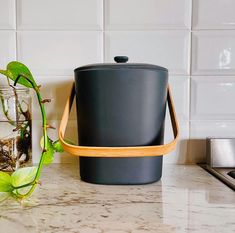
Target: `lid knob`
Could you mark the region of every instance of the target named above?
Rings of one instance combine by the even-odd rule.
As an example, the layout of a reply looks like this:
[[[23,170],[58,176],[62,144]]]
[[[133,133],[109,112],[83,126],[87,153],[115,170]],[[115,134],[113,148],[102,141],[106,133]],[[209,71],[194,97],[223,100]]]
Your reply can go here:
[[[120,63],[125,63],[130,59],[126,56],[115,56],[114,59],[115,62]]]

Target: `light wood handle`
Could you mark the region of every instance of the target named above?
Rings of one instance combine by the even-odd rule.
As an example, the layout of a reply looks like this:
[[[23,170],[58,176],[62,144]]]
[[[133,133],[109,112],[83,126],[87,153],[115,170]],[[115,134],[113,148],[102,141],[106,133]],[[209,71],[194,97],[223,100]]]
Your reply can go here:
[[[174,150],[176,146],[179,135],[179,126],[177,120],[172,97],[169,85],[168,87],[167,99],[171,120],[174,136],[174,140],[167,144],[154,146],[146,146],[124,147],[102,147],[86,146],[82,146],[72,145],[65,141],[64,138],[66,128],[70,112],[75,95],[75,85],[73,82],[71,93],[66,103],[59,129],[59,138],[61,143],[64,150],[70,153],[77,156],[96,157],[133,157],[156,156],[160,156],[168,153]]]

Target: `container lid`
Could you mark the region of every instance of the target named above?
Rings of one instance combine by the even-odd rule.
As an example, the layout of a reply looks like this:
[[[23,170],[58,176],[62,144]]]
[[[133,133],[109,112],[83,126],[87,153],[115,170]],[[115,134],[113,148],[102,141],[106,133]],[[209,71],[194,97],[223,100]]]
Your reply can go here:
[[[141,69],[152,70],[156,70],[169,71],[165,68],[160,66],[150,64],[140,63],[128,63],[126,62],[130,59],[126,56],[116,56],[115,55],[114,60],[116,63],[100,63],[83,66],[79,67],[74,70],[74,72],[80,71],[93,70],[105,70],[122,69]]]

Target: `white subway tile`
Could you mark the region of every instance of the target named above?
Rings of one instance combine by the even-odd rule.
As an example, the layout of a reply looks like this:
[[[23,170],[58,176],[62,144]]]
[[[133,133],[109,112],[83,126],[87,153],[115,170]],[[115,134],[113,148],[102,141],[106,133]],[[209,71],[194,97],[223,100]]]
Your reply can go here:
[[[235,61],[234,57],[235,51],[235,31],[229,30],[222,30],[218,31],[199,31],[193,33],[192,44],[192,74],[210,75],[214,74],[221,75],[231,75],[235,74]]]
[[[187,163],[194,163],[205,162],[206,150],[206,138],[209,137],[225,137],[223,138],[235,137],[235,121],[226,121],[222,120],[224,121],[191,121],[190,126],[190,137],[189,150]]]
[[[124,31],[116,31],[106,32],[105,43],[105,60],[109,62],[113,62],[113,57],[119,55],[128,55],[130,62],[138,62],[151,63],[159,65],[168,68],[171,74],[189,74],[189,61],[190,39],[190,33],[186,31],[163,31],[134,31],[130,32]]]
[[[188,145],[189,133],[189,77],[185,76],[171,76],[169,82],[170,84],[177,117],[180,127],[180,138],[177,145],[176,150],[168,155],[164,156],[164,163],[184,164],[187,160]],[[165,143],[169,143],[173,138],[173,134],[171,122],[169,112],[167,106],[166,113],[165,130],[165,134],[164,139]]]
[[[16,19],[15,14],[15,0],[0,0],[0,29],[15,29],[15,23]]]
[[[235,137],[235,121],[219,121],[215,120],[217,121],[191,121],[191,131],[190,138],[193,139],[205,139],[208,137]]]
[[[155,29],[183,29],[190,28],[191,22],[191,0],[174,0],[176,1],[168,0],[144,0],[105,0],[105,15],[106,29],[115,30],[121,30],[126,29],[131,30],[142,29],[146,30]]]
[[[179,121],[180,133],[180,137],[176,147],[175,151],[172,152],[166,155],[164,155],[164,163],[183,164],[188,160],[187,155],[188,149],[189,129],[189,122],[180,119]],[[173,140],[173,135],[171,123],[169,115],[167,114],[165,125],[165,133],[164,140],[165,144],[168,143]]]
[[[196,29],[235,29],[235,13],[234,15],[235,7],[235,1],[233,0],[193,0],[193,28]]]
[[[50,120],[60,120],[65,106],[66,101],[69,96],[73,81],[74,81],[74,77],[72,76],[36,76],[34,77],[38,85],[42,85],[40,89],[43,99],[51,99],[51,103],[45,103],[45,107],[47,115],[47,119]],[[40,109],[38,106],[38,102],[37,97],[33,91],[31,91],[33,99],[32,97],[33,102],[32,107],[33,114],[32,116],[34,120],[40,120],[41,118],[41,114]],[[75,111],[72,111],[69,119],[76,119]],[[75,107],[74,105],[73,110]]]
[[[189,91],[189,81],[190,77],[188,76],[172,76],[169,78],[169,82],[171,89],[172,93],[176,111],[177,117],[183,120],[189,120],[189,104],[190,100]]]
[[[41,120],[33,120],[32,125],[32,151],[33,163],[38,163],[40,159],[41,153],[40,140],[42,136],[42,124]],[[77,157],[69,154],[66,152],[62,152],[64,153],[55,153],[54,158],[54,163],[73,163],[77,162]],[[71,141],[76,144],[77,142],[77,130],[76,121],[71,120],[68,124],[65,138]],[[49,123],[56,127],[56,130],[50,129],[52,130],[48,130],[48,136],[54,141],[58,139],[58,130],[60,122],[60,121],[55,120],[51,120]]]
[[[6,65],[13,60],[17,59],[16,58],[16,45],[15,32],[11,31],[0,31],[0,69],[6,69]]]
[[[38,1],[36,0],[18,0],[17,4],[18,26],[19,29],[33,29],[31,30],[40,29],[63,29],[67,30],[72,29],[83,29],[87,30],[94,29],[98,30],[102,29],[102,11],[103,5],[102,1],[98,0],[68,0],[70,1],[62,0],[49,0],[51,1],[43,0]]]
[[[34,74],[39,75],[73,75],[73,70],[79,66],[91,63],[101,62],[102,58],[102,33],[89,31],[85,32],[69,32],[55,31],[51,32],[39,31],[29,32],[23,31],[25,32],[18,32],[18,59],[24,63],[32,70]]]
[[[196,120],[201,120],[210,119],[214,120],[218,119],[223,120],[231,120],[235,119],[235,110],[234,106],[235,94],[235,77],[205,77],[192,77],[191,110],[191,119]]]

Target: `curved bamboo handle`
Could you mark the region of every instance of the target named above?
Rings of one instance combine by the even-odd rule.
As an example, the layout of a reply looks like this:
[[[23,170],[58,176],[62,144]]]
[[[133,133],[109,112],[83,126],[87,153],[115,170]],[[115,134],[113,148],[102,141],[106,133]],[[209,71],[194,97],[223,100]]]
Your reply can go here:
[[[65,141],[64,138],[66,128],[70,112],[75,94],[75,86],[74,82],[72,88],[71,93],[66,103],[59,129],[59,138],[61,143],[64,150],[72,154],[77,156],[96,157],[133,157],[156,156],[160,156],[168,153],[174,150],[176,146],[179,135],[179,126],[177,120],[170,88],[168,85],[167,99],[169,108],[174,136],[174,140],[167,144],[154,146],[146,146],[124,147],[104,147],[84,146],[80,146],[72,145]]]

